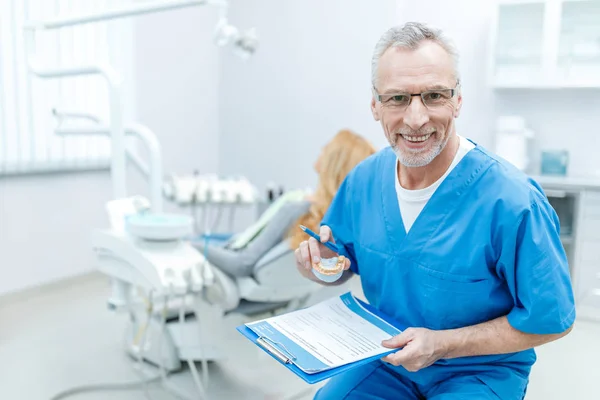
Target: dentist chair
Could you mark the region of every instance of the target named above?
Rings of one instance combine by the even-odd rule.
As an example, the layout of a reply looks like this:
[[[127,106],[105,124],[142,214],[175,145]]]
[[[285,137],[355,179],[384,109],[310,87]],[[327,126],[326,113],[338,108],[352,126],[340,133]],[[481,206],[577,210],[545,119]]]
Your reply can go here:
[[[302,307],[308,299],[310,295],[321,288],[319,285],[304,278],[296,271],[296,262],[294,252],[291,248],[289,243],[286,239],[273,248],[260,258],[253,268],[252,276],[232,277],[214,267],[215,283],[205,291],[206,301],[221,307],[223,314],[236,313],[249,316],[266,312],[289,311]]]
[[[261,316],[291,311],[303,307],[313,294],[326,288],[304,278],[297,272],[294,252],[286,240],[282,241],[259,259],[250,276],[233,277],[212,266],[189,241],[186,234],[191,228],[190,220],[181,234],[169,235],[172,239],[130,229],[136,225],[129,224],[130,235],[116,235],[114,231],[94,232],[94,242],[99,270],[116,279],[109,305],[112,309],[128,311],[131,317],[127,330],[125,348],[134,357],[140,357],[170,372],[181,369],[183,361],[199,361],[204,363],[225,358],[227,345],[218,334],[219,329],[232,329],[239,319],[252,320]],[[129,203],[123,200],[113,202],[107,207],[114,226],[123,220],[134,221],[149,212],[150,202],[138,196]],[[121,210],[123,202],[137,205]],[[260,229],[255,226],[241,233],[253,235],[252,229]],[[179,289],[170,294],[166,289],[171,286]],[[233,322],[227,320],[229,316],[238,318]],[[207,374],[208,369],[203,366],[202,373]],[[134,294],[121,295],[127,291]],[[205,375],[204,384],[209,379]],[[139,347],[143,341],[143,350]]]
[[[288,240],[283,240],[260,257],[253,267],[250,275],[245,274],[238,276],[227,274],[217,268],[213,268],[217,282],[205,291],[207,300],[221,306],[224,314],[235,312],[240,314],[247,315],[283,308],[287,311],[299,308],[315,290],[321,286],[305,279],[296,270],[294,253]],[[287,204],[302,201],[307,193],[302,190],[292,190],[283,195],[267,208],[256,222],[229,240],[227,246],[231,249],[241,249],[248,245],[275,218],[279,210]]]

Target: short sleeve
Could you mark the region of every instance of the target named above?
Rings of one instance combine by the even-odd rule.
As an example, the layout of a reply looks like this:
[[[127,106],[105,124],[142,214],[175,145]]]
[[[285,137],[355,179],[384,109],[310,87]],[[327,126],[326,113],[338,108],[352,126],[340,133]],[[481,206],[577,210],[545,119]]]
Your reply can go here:
[[[351,263],[350,270],[358,275],[359,271],[354,249],[354,239],[352,217],[352,201],[353,197],[350,189],[352,173],[350,173],[340,186],[329,207],[320,225],[325,225],[330,227],[332,231],[334,239],[340,250],[340,254],[350,259]]]
[[[554,334],[563,332],[571,326],[575,319],[575,308],[567,258],[560,237],[560,229],[558,217],[548,202],[544,200],[532,204],[523,212],[511,234],[506,234],[502,241],[502,249],[498,264],[499,272],[504,275],[515,304],[507,317],[512,327],[525,333],[538,334]]]

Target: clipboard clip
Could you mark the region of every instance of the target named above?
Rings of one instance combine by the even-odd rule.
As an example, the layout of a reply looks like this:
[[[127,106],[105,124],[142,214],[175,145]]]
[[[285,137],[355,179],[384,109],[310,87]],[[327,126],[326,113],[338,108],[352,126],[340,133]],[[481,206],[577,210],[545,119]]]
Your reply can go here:
[[[296,358],[293,353],[292,353],[282,344],[274,341],[264,336],[262,336],[257,339],[257,343],[262,347],[281,361],[286,364],[292,363]]]

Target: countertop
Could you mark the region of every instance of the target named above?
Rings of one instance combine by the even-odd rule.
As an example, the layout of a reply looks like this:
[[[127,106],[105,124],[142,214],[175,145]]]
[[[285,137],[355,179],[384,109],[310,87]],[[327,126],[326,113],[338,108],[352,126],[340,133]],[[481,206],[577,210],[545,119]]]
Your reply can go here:
[[[543,188],[569,190],[578,190],[585,189],[600,190],[600,176],[559,176],[531,175],[531,178],[538,182]]]

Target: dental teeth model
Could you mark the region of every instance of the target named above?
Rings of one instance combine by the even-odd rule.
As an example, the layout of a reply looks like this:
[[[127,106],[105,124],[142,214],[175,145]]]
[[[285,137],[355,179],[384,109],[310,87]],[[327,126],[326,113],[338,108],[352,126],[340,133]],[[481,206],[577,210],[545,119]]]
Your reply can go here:
[[[345,256],[338,256],[331,258],[324,258],[319,262],[313,264],[313,274],[318,277],[322,281],[330,283],[335,281],[339,279],[343,272],[345,261]]]

